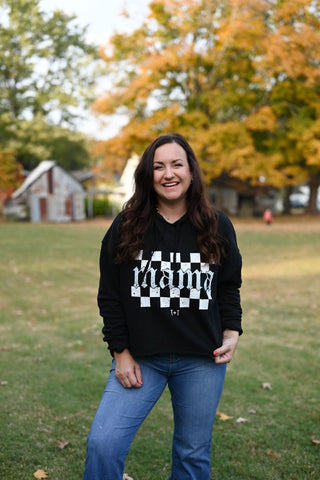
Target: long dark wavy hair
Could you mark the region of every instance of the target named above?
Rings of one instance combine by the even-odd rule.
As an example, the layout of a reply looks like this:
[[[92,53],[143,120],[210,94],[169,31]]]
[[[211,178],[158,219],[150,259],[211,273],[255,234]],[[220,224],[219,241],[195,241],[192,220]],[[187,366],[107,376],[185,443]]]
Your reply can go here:
[[[120,263],[132,261],[142,248],[146,232],[151,228],[154,221],[157,205],[157,196],[153,187],[153,181],[154,171],[153,162],[156,149],[165,144],[177,142],[186,152],[189,166],[193,181],[187,192],[187,210],[191,223],[195,230],[200,251],[205,261],[220,263],[225,251],[225,241],[218,233],[218,213],[209,201],[205,192],[205,187],[197,159],[191,147],[184,137],[176,133],[172,133],[159,136],[147,147],[136,169],[134,177],[135,183],[135,191],[133,195],[123,207],[122,218],[120,226],[120,239],[117,250],[116,261]]]

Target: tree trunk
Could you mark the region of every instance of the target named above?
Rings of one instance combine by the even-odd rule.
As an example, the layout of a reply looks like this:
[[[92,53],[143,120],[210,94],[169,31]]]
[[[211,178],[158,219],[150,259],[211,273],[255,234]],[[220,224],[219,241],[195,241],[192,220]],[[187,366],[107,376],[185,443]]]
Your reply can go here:
[[[308,214],[315,215],[318,213],[317,206],[317,198],[318,190],[320,183],[320,177],[315,177],[317,178],[311,178],[309,182],[310,193],[308,205],[306,211]]]
[[[284,186],[283,203],[283,214],[285,215],[289,215],[291,212],[290,196],[293,190],[293,187],[291,186],[286,186],[285,188]]]

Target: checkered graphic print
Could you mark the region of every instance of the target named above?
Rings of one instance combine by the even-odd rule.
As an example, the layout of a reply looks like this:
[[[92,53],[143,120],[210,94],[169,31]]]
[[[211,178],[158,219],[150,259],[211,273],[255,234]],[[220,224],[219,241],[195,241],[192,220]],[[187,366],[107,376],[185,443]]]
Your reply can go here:
[[[192,307],[202,310],[207,310],[209,306],[209,302],[212,298],[213,281],[214,273],[208,263],[201,262],[200,252],[192,253],[168,252],[154,251],[152,255],[148,252],[141,251],[136,258],[136,265],[133,271],[133,284],[131,287],[131,296],[139,299],[140,306],[147,308],[153,305],[163,308],[170,308],[175,311],[182,308],[188,308]]]

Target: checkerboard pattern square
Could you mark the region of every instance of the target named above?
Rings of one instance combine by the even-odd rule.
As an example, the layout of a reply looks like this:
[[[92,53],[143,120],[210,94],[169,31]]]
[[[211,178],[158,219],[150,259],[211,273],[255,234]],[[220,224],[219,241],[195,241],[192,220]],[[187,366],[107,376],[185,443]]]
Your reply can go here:
[[[149,252],[141,251],[136,258],[136,265],[133,271],[134,276],[131,288],[131,296],[139,299],[141,307],[149,308],[153,305],[162,308],[169,308],[174,310],[192,307],[201,310],[207,310],[213,297],[214,281],[214,272],[209,264],[201,261],[200,253],[165,252],[159,251]]]

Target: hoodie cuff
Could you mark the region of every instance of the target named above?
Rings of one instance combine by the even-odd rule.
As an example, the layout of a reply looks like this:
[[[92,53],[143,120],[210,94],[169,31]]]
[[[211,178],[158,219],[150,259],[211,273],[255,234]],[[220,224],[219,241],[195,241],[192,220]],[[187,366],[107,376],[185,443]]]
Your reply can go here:
[[[223,331],[227,329],[237,331],[239,332],[239,336],[242,335],[243,331],[240,323],[238,322],[240,321],[234,321],[230,320],[230,321],[223,322],[222,327],[222,329]]]

